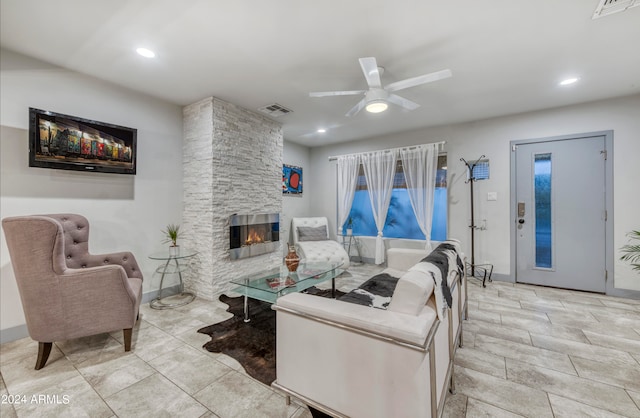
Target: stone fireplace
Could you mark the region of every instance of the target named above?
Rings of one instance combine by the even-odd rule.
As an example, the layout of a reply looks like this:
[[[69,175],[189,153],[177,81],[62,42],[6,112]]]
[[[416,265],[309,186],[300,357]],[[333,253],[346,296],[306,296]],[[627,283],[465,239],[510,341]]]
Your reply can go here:
[[[283,138],[281,125],[267,117],[212,97],[184,107],[183,170],[184,198],[183,223],[186,234],[185,244],[199,251],[198,260],[193,273],[185,282],[186,289],[206,299],[214,300],[222,293],[230,289],[231,279],[280,265],[282,261],[282,244],[279,239],[279,230],[272,230],[269,245],[249,246],[250,258],[235,257],[230,242],[242,240],[240,236],[233,238],[232,233],[236,220],[232,215],[255,214],[278,214],[282,212],[282,168]],[[278,236],[274,239],[274,231]]]

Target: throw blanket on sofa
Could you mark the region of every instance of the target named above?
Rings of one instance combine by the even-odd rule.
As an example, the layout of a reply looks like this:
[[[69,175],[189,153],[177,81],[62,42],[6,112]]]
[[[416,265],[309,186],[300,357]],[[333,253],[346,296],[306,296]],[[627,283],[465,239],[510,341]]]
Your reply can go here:
[[[449,255],[449,265],[452,266],[454,265],[457,266],[457,271],[460,276],[462,276],[464,272],[464,266],[462,261],[459,255],[460,251],[459,244],[455,242],[451,241],[452,242],[445,242],[439,245],[445,250],[449,250],[447,254]]]
[[[461,275],[463,271],[463,265],[459,256],[459,252],[457,243],[451,242],[444,242],[437,247],[426,257],[410,269],[420,271],[430,275],[434,281],[434,292],[438,318],[441,319],[446,308],[452,306],[452,300],[451,291],[448,284],[448,279],[452,272],[456,271]]]
[[[381,273],[370,278],[358,288],[339,298],[341,301],[363,305],[381,309],[387,309],[396,286],[399,279],[386,273]]]

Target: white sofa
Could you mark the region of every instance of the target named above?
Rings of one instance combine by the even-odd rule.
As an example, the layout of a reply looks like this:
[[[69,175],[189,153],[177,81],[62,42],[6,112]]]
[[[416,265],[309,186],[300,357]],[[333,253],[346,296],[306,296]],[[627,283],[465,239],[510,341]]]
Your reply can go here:
[[[350,258],[343,246],[338,242],[329,239],[328,221],[326,217],[308,217],[304,218],[292,218],[292,230],[294,243],[298,254],[301,258],[313,262],[330,262],[334,263],[338,262],[342,263],[342,269],[347,269],[350,265]],[[305,238],[300,232],[300,228],[324,228],[325,233],[324,239],[314,240],[305,240]]]
[[[293,396],[310,406],[336,417],[439,417],[442,412],[447,388],[453,389],[453,360],[457,346],[462,344],[461,318],[466,315],[466,276],[451,272],[448,278],[452,299],[452,306],[444,311],[439,320],[436,310],[433,279],[419,269],[408,270],[428,254],[422,250],[390,249],[387,253],[388,268],[384,272],[399,278],[387,310],[379,309],[301,293],[294,293],[281,297],[273,307],[277,312],[277,380],[271,385],[289,396]],[[416,313],[401,313],[415,310],[416,295],[426,293],[426,305],[423,299]]]

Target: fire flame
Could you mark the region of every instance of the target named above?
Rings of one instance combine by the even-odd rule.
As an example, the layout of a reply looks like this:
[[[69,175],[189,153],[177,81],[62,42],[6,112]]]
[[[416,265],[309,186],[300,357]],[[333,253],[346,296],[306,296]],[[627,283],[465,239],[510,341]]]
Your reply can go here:
[[[264,241],[263,237],[260,236],[254,229],[250,230],[247,238],[245,242],[246,245],[250,245],[254,244],[263,243]]]

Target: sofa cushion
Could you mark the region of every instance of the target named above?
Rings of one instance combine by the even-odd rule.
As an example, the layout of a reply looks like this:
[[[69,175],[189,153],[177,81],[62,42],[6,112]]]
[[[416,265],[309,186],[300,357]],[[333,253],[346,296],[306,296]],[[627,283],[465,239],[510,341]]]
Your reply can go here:
[[[426,257],[431,250],[419,249],[391,248],[386,251],[387,257],[387,267],[406,272],[414,265]]]
[[[326,226],[310,227],[305,227],[301,226],[297,228],[298,236],[298,241],[324,241],[329,239],[327,233]]]
[[[419,315],[433,292],[434,288],[433,278],[421,271],[409,271],[402,276],[398,281],[391,301],[387,310],[412,315]]]

